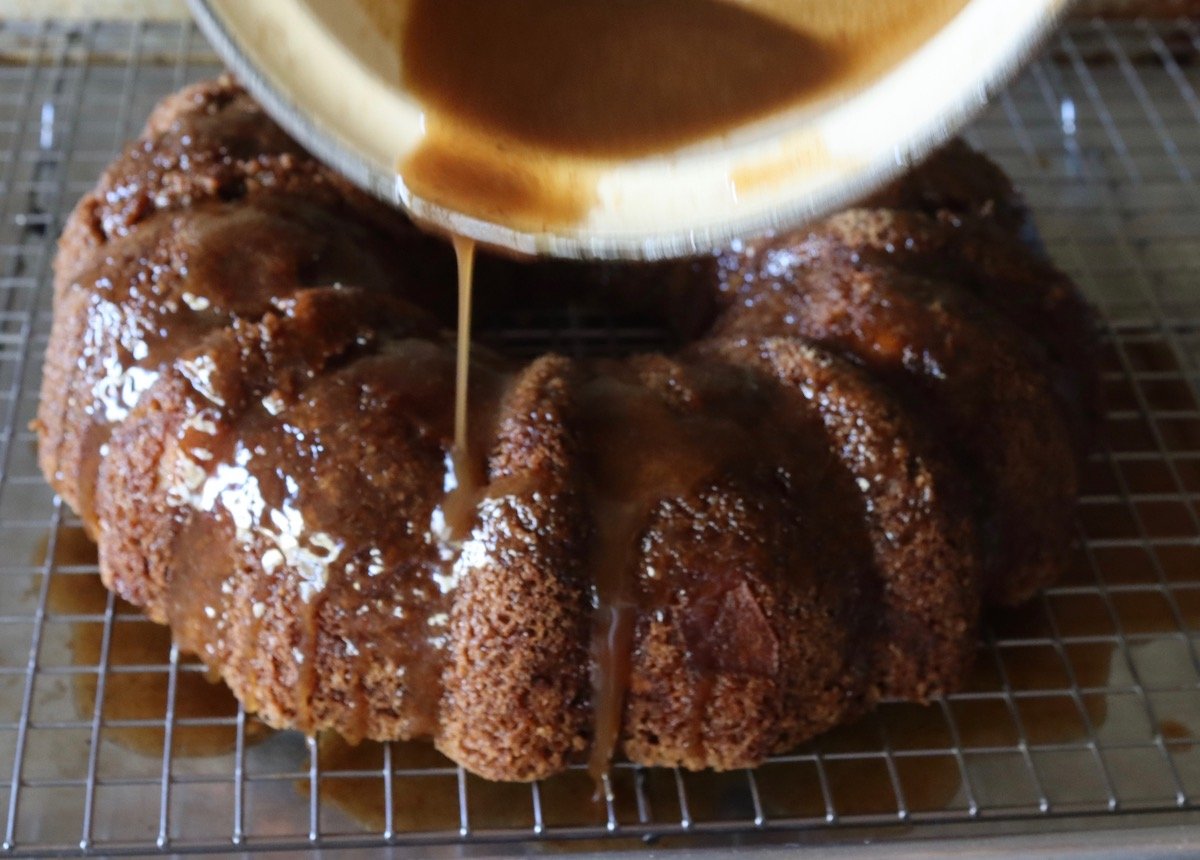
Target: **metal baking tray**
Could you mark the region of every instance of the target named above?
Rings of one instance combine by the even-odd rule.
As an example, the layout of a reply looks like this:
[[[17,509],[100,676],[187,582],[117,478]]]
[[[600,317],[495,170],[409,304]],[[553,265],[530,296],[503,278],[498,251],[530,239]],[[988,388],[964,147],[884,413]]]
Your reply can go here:
[[[70,208],[161,96],[220,67],[189,23],[0,23],[0,682],[0,819],[2,851],[23,854],[250,851],[345,847],[465,855],[511,852],[837,848],[890,854],[990,852],[1179,854],[1200,851],[1200,182],[1200,31],[1194,21],[1109,23],[1074,22],[966,134],[1012,174],[1034,208],[1047,250],[1080,282],[1105,316],[1104,378],[1110,409],[1105,444],[1089,462],[1078,520],[1079,547],[1061,581],[1021,610],[991,615],[979,644],[979,667],[968,689],[926,708],[897,704],[751,771],[697,774],[616,764],[613,802],[596,804],[582,769],[533,785],[496,785],[477,780],[421,744],[346,746],[265,730],[157,628],[98,586],[94,556],[73,514],[47,489],[36,468],[31,421],[51,316],[50,268],[56,236]],[[490,336],[512,350],[585,352],[654,341],[658,334],[628,322],[567,311],[515,320]]]

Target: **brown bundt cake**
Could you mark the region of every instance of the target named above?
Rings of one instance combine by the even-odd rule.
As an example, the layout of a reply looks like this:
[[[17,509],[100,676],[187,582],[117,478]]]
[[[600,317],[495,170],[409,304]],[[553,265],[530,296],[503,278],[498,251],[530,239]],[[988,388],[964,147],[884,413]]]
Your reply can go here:
[[[614,747],[636,762],[722,768],[747,766],[848,719],[886,697],[921,701],[958,685],[972,656],[981,604],[1020,602],[1055,576],[1068,546],[1077,467],[1099,413],[1091,316],[1073,285],[1021,239],[1026,213],[1001,172],[962,145],[952,146],[869,203],[797,233],[739,246],[709,260],[645,268],[485,262],[476,287],[482,310],[531,295],[586,293],[658,309],[687,340],[678,351],[600,359],[545,355],[524,363],[476,348],[472,371],[472,449],[484,484],[467,538],[457,541],[446,524],[450,496],[454,353],[443,323],[454,293],[450,251],[307,156],[231,80],[200,84],[168,99],[69,219],[56,264],[55,312],[38,421],[41,467],[98,541],[104,583],[165,624],[270,725],[377,739],[431,737],[448,756],[488,778],[532,780]]]

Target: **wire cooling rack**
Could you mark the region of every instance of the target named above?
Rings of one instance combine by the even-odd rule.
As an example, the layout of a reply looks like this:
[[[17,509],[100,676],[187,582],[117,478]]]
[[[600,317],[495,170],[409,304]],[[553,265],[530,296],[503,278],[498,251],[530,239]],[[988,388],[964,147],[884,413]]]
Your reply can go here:
[[[1195,23],[1072,24],[967,133],[1016,178],[1036,212],[1045,244],[1106,313],[1105,380],[1110,408],[1106,446],[1090,461],[1078,522],[1080,547],[1061,582],[1021,610],[994,615],[985,627],[977,671],[968,690],[925,708],[897,704],[750,772],[708,775],[616,765],[614,801],[599,805],[582,770],[532,786],[491,785],[468,775],[421,744],[344,746],[263,729],[157,629],[97,585],[94,551],[36,471],[31,421],[50,320],[50,270],[55,238],[71,206],[163,94],[219,69],[214,56],[190,25],[0,24],[0,703],[0,824],[4,851],[22,853],[252,850],[372,846],[466,854],[503,849],[600,849],[788,843],[933,847],[932,839],[1016,835],[1027,846],[1195,845],[1200,817],[1200,184],[1200,34]],[[569,319],[553,336],[577,346],[598,333]],[[517,342],[549,341],[549,331],[511,331]],[[599,332],[603,338],[637,338],[640,332]]]

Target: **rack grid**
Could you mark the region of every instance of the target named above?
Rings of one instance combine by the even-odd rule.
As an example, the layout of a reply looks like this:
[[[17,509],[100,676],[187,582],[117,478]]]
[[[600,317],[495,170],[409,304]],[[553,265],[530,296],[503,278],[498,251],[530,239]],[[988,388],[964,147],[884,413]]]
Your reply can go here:
[[[443,847],[456,855],[498,847],[637,848],[650,838],[659,847],[773,843],[903,842],[956,835],[1063,834],[1075,846],[1109,828],[1127,834],[1200,823],[1200,29],[1195,21],[1106,23],[1098,20],[1071,24],[965,134],[1002,164],[1029,198],[1048,251],[1081,283],[1105,316],[1104,380],[1110,409],[1105,444],[1089,462],[1078,516],[1079,546],[1060,583],[1023,608],[989,616],[971,686],[926,708],[896,704],[749,772],[696,774],[617,763],[612,774],[615,800],[598,805],[582,769],[533,785],[493,785],[472,777],[422,744],[344,746],[265,730],[156,627],[98,586],[94,554],[73,515],[47,488],[37,470],[31,431],[50,320],[50,272],[55,238],[70,208],[163,94],[220,69],[215,57],[191,24],[0,23],[0,639],[0,824],[4,851],[24,853],[259,850],[319,847]],[[571,318],[552,328],[508,332],[513,339],[584,349],[589,338],[637,339],[646,332],[603,330]]]

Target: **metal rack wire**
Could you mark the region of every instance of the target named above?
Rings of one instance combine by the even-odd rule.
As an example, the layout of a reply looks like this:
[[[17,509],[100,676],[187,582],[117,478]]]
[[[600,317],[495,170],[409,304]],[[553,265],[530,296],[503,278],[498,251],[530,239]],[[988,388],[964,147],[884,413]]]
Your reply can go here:
[[[50,318],[49,278],[55,238],[70,207],[162,95],[219,67],[202,39],[188,25],[0,24],[0,461],[0,824],[4,851],[30,853],[172,851],[454,844],[456,853],[502,841],[595,840],[591,847],[628,847],[644,836],[665,846],[788,840],[813,843],[1066,831],[1070,837],[1099,829],[1200,823],[1200,177],[1200,30],[1194,22],[1071,25],[967,133],[1011,172],[1036,211],[1045,243],[1106,314],[1105,381],[1111,409],[1106,447],[1090,461],[1079,517],[1080,550],[1060,583],[1022,610],[993,615],[980,645],[980,667],[969,689],[925,709],[897,704],[749,773],[697,774],[616,765],[613,802],[594,804],[587,775],[579,771],[533,786],[494,785],[475,779],[421,745],[346,747],[263,730],[159,631],[96,585],[95,562],[73,516],[38,476],[30,431]],[[513,331],[513,338],[577,341],[598,335],[567,319],[556,331]],[[645,333],[607,331],[601,337],[636,338]]]

